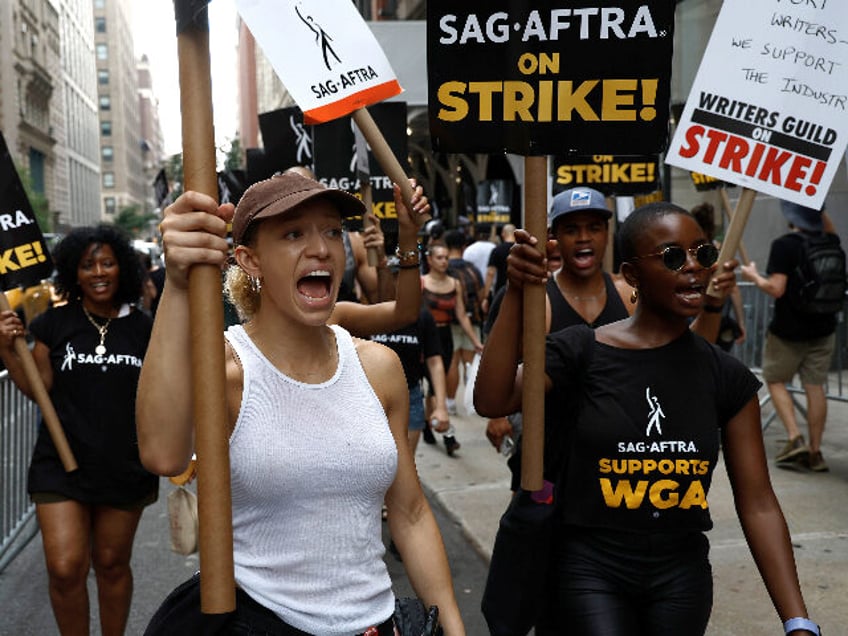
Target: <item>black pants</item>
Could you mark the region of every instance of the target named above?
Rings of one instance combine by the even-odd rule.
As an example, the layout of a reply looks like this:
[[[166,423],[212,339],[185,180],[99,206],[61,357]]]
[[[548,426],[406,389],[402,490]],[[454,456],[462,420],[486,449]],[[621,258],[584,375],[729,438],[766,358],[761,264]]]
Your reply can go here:
[[[537,627],[537,634],[566,634],[577,636],[695,636],[704,634],[712,608],[712,573],[708,557],[709,545],[703,533],[648,535],[592,530],[568,529],[557,547],[555,586],[548,618],[550,625]]]

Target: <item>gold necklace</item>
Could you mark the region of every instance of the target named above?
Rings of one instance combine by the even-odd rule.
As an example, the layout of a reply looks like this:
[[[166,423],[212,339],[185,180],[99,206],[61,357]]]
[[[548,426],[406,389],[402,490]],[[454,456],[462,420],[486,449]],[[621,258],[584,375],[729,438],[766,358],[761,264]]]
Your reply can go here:
[[[99,345],[95,347],[95,353],[98,355],[104,355],[106,352],[106,348],[104,344],[106,334],[107,334],[109,326],[113,318],[108,318],[106,323],[103,325],[98,324],[93,318],[84,305],[82,305],[83,310],[87,318],[99,333],[100,339]]]

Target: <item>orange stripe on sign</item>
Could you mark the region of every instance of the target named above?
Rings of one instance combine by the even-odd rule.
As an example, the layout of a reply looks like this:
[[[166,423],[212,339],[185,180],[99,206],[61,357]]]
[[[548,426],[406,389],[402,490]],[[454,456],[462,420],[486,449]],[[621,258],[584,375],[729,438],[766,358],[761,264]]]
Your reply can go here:
[[[402,90],[397,80],[392,80],[355,93],[333,103],[303,112],[304,124],[311,125],[324,123],[349,114],[356,110],[400,94]]]

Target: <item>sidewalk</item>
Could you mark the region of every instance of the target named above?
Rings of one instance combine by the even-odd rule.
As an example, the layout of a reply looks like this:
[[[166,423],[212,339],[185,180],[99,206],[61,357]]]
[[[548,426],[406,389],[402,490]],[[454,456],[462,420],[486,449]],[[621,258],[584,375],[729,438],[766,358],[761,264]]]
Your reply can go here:
[[[824,634],[848,634],[848,461],[848,404],[830,400],[823,452],[830,467],[829,473],[793,472],[770,465],[772,482],[784,511],[792,536],[799,576],[810,616],[820,624]],[[490,558],[499,518],[508,503],[510,476],[505,460],[485,438],[486,419],[461,413],[452,419],[461,448],[453,459],[447,456],[440,435],[436,447],[420,442],[415,456],[421,482],[462,528],[472,545],[486,560]],[[707,636],[771,636],[781,632],[781,626],[749,551],[736,516],[725,470],[720,465],[715,473],[709,499],[714,528],[708,533],[715,585],[713,611]],[[785,431],[776,419],[764,432],[767,453],[772,458],[785,441]],[[460,409],[462,393],[461,387],[456,401]]]

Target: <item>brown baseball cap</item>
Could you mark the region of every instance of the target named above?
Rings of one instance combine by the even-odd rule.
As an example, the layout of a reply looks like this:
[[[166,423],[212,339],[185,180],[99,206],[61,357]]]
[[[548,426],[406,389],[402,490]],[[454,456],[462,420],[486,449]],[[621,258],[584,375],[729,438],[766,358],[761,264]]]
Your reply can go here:
[[[337,207],[342,217],[359,216],[366,214],[365,206],[358,198],[344,191],[330,188],[315,180],[294,172],[285,172],[251,185],[243,194],[236,208],[232,223],[232,234],[234,246],[241,244],[248,226],[255,220],[272,217],[289,212],[306,202],[319,197],[327,199]]]

